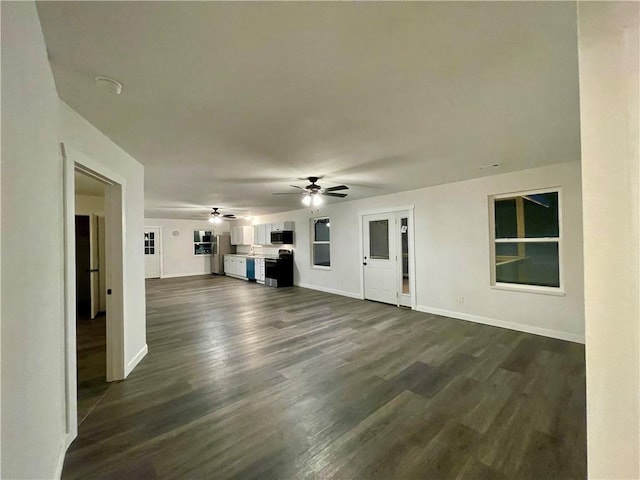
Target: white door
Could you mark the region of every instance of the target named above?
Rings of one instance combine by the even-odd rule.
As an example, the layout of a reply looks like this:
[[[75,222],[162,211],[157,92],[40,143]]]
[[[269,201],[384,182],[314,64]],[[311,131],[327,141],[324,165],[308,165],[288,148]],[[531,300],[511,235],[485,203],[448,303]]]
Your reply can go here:
[[[104,312],[106,311],[106,256],[106,225],[104,216],[98,216],[98,255],[99,259],[98,266],[99,271],[98,275],[99,281],[99,311]]]
[[[92,319],[96,317],[100,309],[100,300],[99,261],[99,236],[98,217],[94,214],[90,214],[89,246],[90,254],[90,291],[91,317]]]
[[[398,305],[397,276],[396,227],[396,213],[384,213],[363,216],[363,248],[364,256],[363,260],[364,276],[364,295],[366,299]]]
[[[161,274],[160,261],[160,252],[159,248],[160,244],[160,229],[158,228],[146,227],[144,231],[144,245],[145,267],[145,278],[160,278]]]
[[[410,211],[396,212],[396,235],[398,263],[397,267],[398,289],[398,302],[400,306],[412,307],[412,283],[411,278],[413,268],[409,250],[411,236],[409,232],[411,227],[410,222],[412,220],[410,216]]]

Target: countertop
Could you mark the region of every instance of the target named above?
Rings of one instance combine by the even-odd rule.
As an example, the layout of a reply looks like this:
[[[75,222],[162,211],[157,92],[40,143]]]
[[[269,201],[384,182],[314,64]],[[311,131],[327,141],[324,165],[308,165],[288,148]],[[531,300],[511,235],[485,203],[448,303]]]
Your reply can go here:
[[[278,258],[280,257],[276,254],[224,254],[224,256],[242,257],[247,258]]]

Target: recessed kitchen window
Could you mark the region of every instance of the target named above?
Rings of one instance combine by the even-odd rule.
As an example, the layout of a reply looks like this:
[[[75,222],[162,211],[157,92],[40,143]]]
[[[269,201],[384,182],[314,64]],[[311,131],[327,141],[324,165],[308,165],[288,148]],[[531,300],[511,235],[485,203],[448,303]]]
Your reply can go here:
[[[328,217],[312,219],[312,243],[311,247],[312,255],[312,265],[315,267],[321,267],[328,268],[331,266],[330,253],[330,220]]]
[[[213,231],[194,231],[194,255],[211,255],[212,251],[212,239]]]

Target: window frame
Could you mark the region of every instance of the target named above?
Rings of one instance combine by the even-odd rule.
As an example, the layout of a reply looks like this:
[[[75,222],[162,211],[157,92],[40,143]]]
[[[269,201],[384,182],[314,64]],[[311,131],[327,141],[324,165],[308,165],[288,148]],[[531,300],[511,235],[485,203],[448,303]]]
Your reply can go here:
[[[326,219],[330,229],[330,216],[322,216],[320,217],[315,217],[310,219],[310,240],[311,238],[310,247],[310,268],[314,269],[323,270],[331,270],[331,260],[332,256],[331,241],[331,230],[329,230],[329,241],[315,241],[315,225],[317,221]],[[329,245],[329,266],[321,265],[316,265],[314,262],[314,246],[317,244],[322,244]]]
[[[535,189],[490,195],[488,196],[489,212],[490,288],[497,290],[513,291],[558,296],[566,296],[564,278],[564,262],[563,245],[564,241],[563,228],[563,208],[562,187],[552,187]],[[501,239],[495,239],[495,200],[508,199],[515,197],[547,193],[558,193],[558,237],[542,237],[536,238],[532,237]],[[530,243],[557,243],[558,247],[559,286],[555,287],[526,284],[520,284],[496,281],[496,268],[495,249],[496,243]]]
[[[197,242],[193,239],[192,248],[192,256],[195,257],[203,257],[210,256],[213,254],[211,253],[202,253],[200,254],[196,253],[195,249],[196,245],[205,244],[211,244],[214,242]],[[195,232],[211,232],[211,236],[212,238],[215,234],[215,233],[213,229],[209,230],[200,230],[194,229],[193,232],[195,235]],[[213,251],[212,247],[210,251]]]
[[[144,255],[156,255],[156,243],[155,232],[145,230],[144,233],[145,238],[144,239]],[[150,236],[146,239],[148,233]]]

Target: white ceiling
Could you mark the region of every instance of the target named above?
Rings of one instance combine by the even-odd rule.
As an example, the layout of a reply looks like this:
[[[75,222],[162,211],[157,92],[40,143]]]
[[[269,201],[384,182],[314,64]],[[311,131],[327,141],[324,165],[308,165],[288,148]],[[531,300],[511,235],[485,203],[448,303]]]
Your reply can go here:
[[[93,178],[79,172],[75,172],[74,182],[75,184],[75,193],[79,195],[83,195],[103,197],[105,185],[101,182]]]
[[[219,206],[240,213],[265,213],[300,208],[299,197],[270,195],[291,190],[289,184],[305,185],[298,177],[325,176],[320,185],[349,184],[347,200],[579,159],[579,116],[576,5],[570,2],[301,3],[83,2],[41,2],[38,8],[59,96],[145,166],[146,216],[191,217],[195,209]],[[95,75],[111,76],[125,85],[121,96],[112,96],[94,87]],[[501,163],[499,170],[479,170],[482,165]]]

